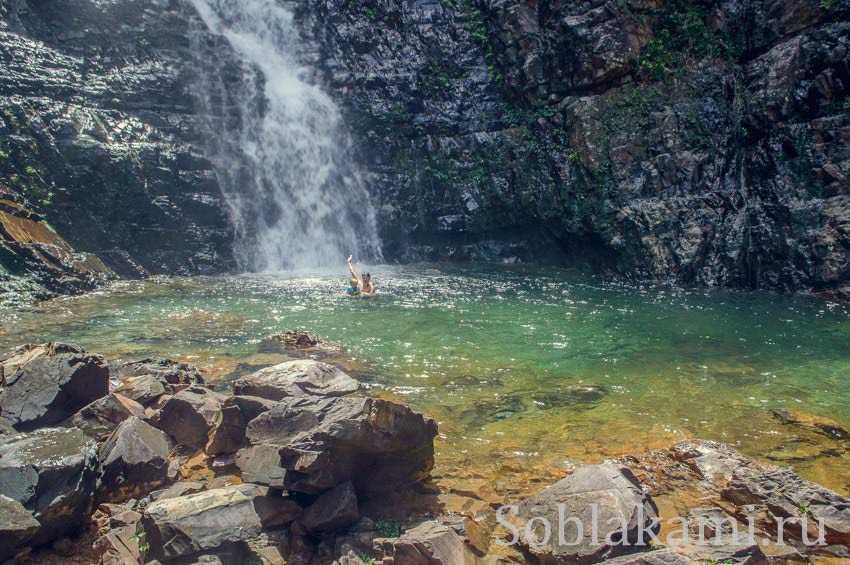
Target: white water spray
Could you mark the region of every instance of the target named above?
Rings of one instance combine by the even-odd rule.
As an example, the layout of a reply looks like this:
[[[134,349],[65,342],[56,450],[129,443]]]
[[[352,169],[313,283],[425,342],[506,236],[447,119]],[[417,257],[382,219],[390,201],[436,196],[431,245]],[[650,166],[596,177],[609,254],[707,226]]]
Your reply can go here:
[[[301,40],[291,12],[274,0],[190,0],[209,32],[224,38],[238,57],[238,70],[228,70],[216,48],[198,44],[202,69],[199,95],[211,120],[213,157],[236,226],[241,266],[247,270],[268,271],[340,265],[351,252],[365,259],[380,260],[380,248],[374,211],[361,177],[346,156],[350,145],[342,125],[339,109],[325,92],[307,80],[308,69],[297,61]]]

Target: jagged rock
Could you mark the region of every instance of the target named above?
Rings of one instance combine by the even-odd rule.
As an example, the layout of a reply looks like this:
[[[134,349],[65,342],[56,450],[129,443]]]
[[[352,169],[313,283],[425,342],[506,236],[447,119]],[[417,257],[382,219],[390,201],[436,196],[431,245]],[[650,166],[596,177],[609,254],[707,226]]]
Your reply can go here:
[[[357,521],[359,517],[357,497],[351,482],[345,482],[322,494],[315,502],[305,509],[299,521],[308,531],[313,533],[334,531],[350,525]]]
[[[266,368],[235,382],[233,391],[237,395],[256,396],[278,401],[286,397],[319,396],[342,396],[356,392],[359,388],[359,382],[349,376],[337,367],[316,361],[307,359],[286,362]]]
[[[193,386],[179,392],[169,399],[160,410],[157,426],[164,431],[178,444],[203,449],[209,441],[208,434],[220,417],[221,407],[225,400],[224,396],[202,386]]]
[[[249,423],[260,414],[273,408],[274,402],[262,398],[246,396],[234,396],[226,399],[223,403],[219,420],[210,434],[210,440],[205,449],[207,454],[212,455],[235,452],[247,445],[246,428]]]
[[[542,563],[598,561],[637,549],[635,544],[649,541],[648,531],[658,532],[658,526],[650,527],[653,519],[658,517],[658,511],[650,496],[644,494],[638,481],[627,468],[610,465],[590,465],[579,467],[570,475],[519,504],[517,512],[520,547]],[[565,519],[573,516],[585,526],[580,529],[574,521],[564,521],[564,537],[570,544],[559,544],[559,505],[563,505]],[[591,528],[594,503],[597,509],[598,537],[593,539]],[[622,534],[617,532],[625,532],[629,545],[606,543],[606,537],[611,535],[613,540],[619,540]],[[551,536],[542,543],[546,535],[541,518],[549,520]],[[536,539],[530,540],[526,535],[527,523],[531,534]]]
[[[64,423],[65,427],[74,427],[82,430],[87,435],[95,439],[102,439],[108,435],[122,422],[131,417],[135,417],[144,419],[146,415],[142,405],[117,393],[112,393],[93,402],[79,411]]]
[[[831,545],[850,545],[850,499],[804,479],[789,469],[771,469],[759,472],[737,473],[721,492],[722,499],[737,505],[739,516],[769,517],[758,522],[769,533],[775,533],[778,518],[796,518],[796,522],[786,524],[786,535],[801,539],[804,533],[811,542],[818,538],[817,528],[818,520],[823,520],[826,542]],[[804,532],[800,524],[805,516],[808,531]]]
[[[153,491],[149,494],[148,501],[150,502],[183,496],[200,492],[207,489],[207,484],[193,481],[178,481],[167,488]]]
[[[74,429],[48,428],[3,439],[0,445],[0,492],[17,501],[30,511],[42,526],[32,539],[32,545],[41,545],[74,533],[82,527],[91,504],[96,484],[97,450],[95,443],[84,436],[81,430]]]
[[[4,418],[0,417],[0,437],[17,433],[13,426],[7,421]]]
[[[22,506],[20,502],[0,494],[0,562],[4,562],[14,556],[16,550],[26,547],[28,543],[39,529],[40,525],[32,516],[28,510]]]
[[[694,562],[680,555],[675,549],[666,548],[658,550],[619,557],[603,561],[607,565],[688,565]]]
[[[109,370],[101,356],[88,354],[82,349],[73,345],[51,342],[46,344],[23,346],[10,356],[0,361],[0,378],[4,387],[0,391],[0,415],[7,420],[19,431],[30,431],[41,427],[59,424],[89,403],[109,393]]]
[[[149,358],[144,360],[127,363],[121,366],[118,371],[118,376],[124,378],[137,377],[147,375],[152,375],[171,385],[182,385],[205,384],[201,371],[193,365],[186,363],[164,358]]]
[[[272,444],[263,443],[245,448],[238,452],[236,458],[236,465],[240,472],[243,481],[247,482],[256,483],[278,488],[283,487],[286,470],[280,466],[280,446]]]
[[[426,521],[405,532],[399,538],[379,538],[374,541],[374,552],[382,557],[383,562],[416,565],[463,565],[467,563],[471,564],[475,562],[474,557],[467,551],[462,537],[457,534],[452,528],[434,521]]]
[[[100,482],[98,490],[98,498],[103,501],[120,502],[132,498],[140,498],[152,490],[161,487],[168,479],[168,442],[164,433],[135,416],[122,422],[109,437],[100,449]]]
[[[101,504],[91,519],[98,527],[98,537],[92,545],[92,554],[98,565],[127,565],[142,562],[142,552],[140,546],[140,540],[144,540],[143,532],[140,532],[138,526],[141,519],[141,514],[124,506],[113,504]]]
[[[208,551],[239,542],[244,542],[257,537],[265,529],[285,526],[297,518],[301,511],[300,506],[289,497],[269,495],[266,488],[248,484],[240,484],[183,496],[155,501],[146,507],[142,520],[150,545],[150,557],[164,561]]]
[[[350,480],[359,495],[369,495],[386,491],[421,480],[428,476],[434,464],[433,440],[438,431],[434,421],[414,412],[406,406],[389,401],[366,398],[291,398],[283,400],[273,408],[254,419],[248,426],[247,436],[252,444],[267,443],[280,446],[281,467],[286,469],[284,488],[307,493],[320,493]]]
[[[163,381],[160,377],[153,375],[142,375],[134,377],[127,378],[113,391],[123,396],[144,406],[151,405],[160,399],[166,392],[166,387]]]

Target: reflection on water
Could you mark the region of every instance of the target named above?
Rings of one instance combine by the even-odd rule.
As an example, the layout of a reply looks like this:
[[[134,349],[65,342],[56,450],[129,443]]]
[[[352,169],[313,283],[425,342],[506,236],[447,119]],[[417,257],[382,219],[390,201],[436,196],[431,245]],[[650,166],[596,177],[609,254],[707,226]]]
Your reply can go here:
[[[850,320],[846,307],[803,297],[630,286],[591,279],[567,271],[513,267],[421,266],[373,269],[380,295],[366,300],[343,297],[343,272],[334,275],[258,276],[158,280],[119,284],[109,291],[78,298],[53,301],[27,311],[1,312],[0,346],[4,351],[26,341],[72,340],[115,361],[150,355],[177,357],[195,362],[221,379],[279,361],[279,356],[257,353],[259,339],[285,329],[306,329],[345,345],[349,354],[342,362],[381,395],[399,398],[441,422],[438,471],[443,477],[487,478],[508,491],[524,491],[528,477],[556,476],[568,465],[666,445],[693,435],[727,442],[747,453],[795,467],[803,475],[846,493],[850,484],[848,444],[805,429],[781,424],[769,410],[784,408],[831,418],[850,428]]]

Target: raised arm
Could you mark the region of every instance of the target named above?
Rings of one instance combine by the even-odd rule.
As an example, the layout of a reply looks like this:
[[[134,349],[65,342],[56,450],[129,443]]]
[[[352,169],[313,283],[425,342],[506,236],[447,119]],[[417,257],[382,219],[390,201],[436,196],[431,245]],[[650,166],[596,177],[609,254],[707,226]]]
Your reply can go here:
[[[348,256],[347,262],[350,272],[352,276],[353,277],[359,281],[360,281],[360,279],[354,268],[352,264],[352,256]]]

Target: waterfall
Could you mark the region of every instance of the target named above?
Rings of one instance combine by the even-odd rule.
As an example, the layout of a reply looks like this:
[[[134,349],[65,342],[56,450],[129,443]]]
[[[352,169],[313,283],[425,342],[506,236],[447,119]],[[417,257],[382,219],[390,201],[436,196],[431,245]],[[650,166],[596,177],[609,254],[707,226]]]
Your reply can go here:
[[[302,42],[291,11],[275,0],[190,0],[206,28],[193,35],[198,61],[199,80],[198,95],[210,124],[210,152],[237,231],[237,259],[246,271],[268,271],[340,265],[350,253],[368,260],[380,260],[380,247],[374,210],[362,178],[348,157],[350,143],[337,106],[325,91],[308,79],[309,69],[298,61]],[[222,53],[220,39],[224,38],[237,59],[229,62]]]

